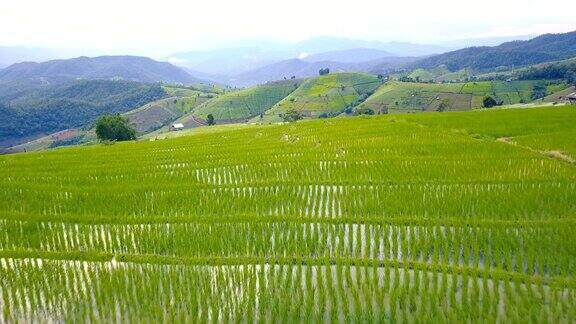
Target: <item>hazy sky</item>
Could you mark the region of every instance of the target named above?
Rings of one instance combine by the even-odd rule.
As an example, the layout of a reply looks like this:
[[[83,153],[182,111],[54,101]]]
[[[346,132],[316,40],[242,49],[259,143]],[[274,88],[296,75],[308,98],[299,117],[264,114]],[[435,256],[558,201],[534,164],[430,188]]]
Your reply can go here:
[[[356,0],[352,1],[322,0],[199,0],[158,0],[152,1],[110,0],[0,0],[0,45],[9,46],[19,45],[58,48],[86,48],[112,52],[127,52],[160,55],[176,51],[219,47],[241,39],[266,39],[284,41],[296,41],[320,35],[329,35],[363,39],[388,41],[392,40],[431,43],[464,38],[521,35],[576,30],[576,18],[572,9],[575,2],[566,0],[537,1],[533,0],[493,0],[473,1],[451,0],[417,1]]]

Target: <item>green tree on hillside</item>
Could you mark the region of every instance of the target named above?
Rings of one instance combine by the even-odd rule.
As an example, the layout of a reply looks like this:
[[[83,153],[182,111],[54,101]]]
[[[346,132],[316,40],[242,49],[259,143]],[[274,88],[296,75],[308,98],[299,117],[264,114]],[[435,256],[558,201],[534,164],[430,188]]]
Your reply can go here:
[[[320,76],[327,75],[330,73],[330,69],[328,68],[323,68],[319,70],[319,74]]]
[[[359,108],[355,111],[355,115],[374,115],[375,113],[373,109],[366,107],[361,107],[363,108]]]
[[[215,120],[213,115],[212,114],[208,114],[206,120],[208,125],[210,126],[215,125]]]
[[[289,110],[289,111],[282,115],[284,122],[295,122],[295,121],[303,119],[304,117],[301,113],[295,110]]]
[[[547,91],[546,87],[542,84],[535,84],[533,87],[533,89],[531,95],[531,99],[534,100],[540,99],[545,97],[547,95]]]
[[[94,125],[96,134],[99,140],[104,141],[119,141],[136,140],[136,131],[129,123],[129,119],[119,114],[114,115],[106,115],[101,117],[96,121]]]
[[[567,82],[575,87],[576,87],[576,72],[574,71],[571,71],[567,72],[565,77]]]
[[[483,99],[483,107],[487,108],[491,108],[498,105],[498,104],[495,98],[491,96],[485,96]]]
[[[452,105],[449,99],[445,98],[440,102],[440,103],[438,107],[437,106],[437,111],[439,112],[443,112],[450,108],[451,108]]]

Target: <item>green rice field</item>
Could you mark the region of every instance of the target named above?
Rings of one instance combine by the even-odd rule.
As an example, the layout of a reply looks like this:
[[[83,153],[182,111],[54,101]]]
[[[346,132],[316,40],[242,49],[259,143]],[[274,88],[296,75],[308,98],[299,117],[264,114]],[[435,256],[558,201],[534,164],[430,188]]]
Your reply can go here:
[[[576,136],[576,106],[548,108],[504,109],[418,114],[402,114],[313,120],[287,124],[232,128],[203,132],[199,129],[190,134],[169,139],[87,146],[0,156],[0,322],[117,322],[160,323],[179,322],[220,323],[366,322],[493,323],[574,323],[576,319]]]

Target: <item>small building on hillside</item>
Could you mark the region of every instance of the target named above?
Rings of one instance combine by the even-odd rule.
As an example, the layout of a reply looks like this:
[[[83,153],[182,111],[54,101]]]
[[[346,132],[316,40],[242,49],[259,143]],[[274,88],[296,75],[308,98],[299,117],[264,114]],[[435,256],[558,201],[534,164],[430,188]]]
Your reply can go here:
[[[171,131],[177,131],[182,130],[184,129],[184,125],[181,123],[175,123],[171,125],[170,128]]]
[[[566,96],[566,99],[572,104],[576,104],[576,92],[575,92],[573,93],[572,93]]]

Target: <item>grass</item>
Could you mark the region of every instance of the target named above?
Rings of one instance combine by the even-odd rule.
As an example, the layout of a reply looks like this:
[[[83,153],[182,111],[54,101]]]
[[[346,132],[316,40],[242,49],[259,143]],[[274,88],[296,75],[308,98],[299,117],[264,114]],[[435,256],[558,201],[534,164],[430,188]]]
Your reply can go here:
[[[557,149],[573,155],[576,106],[550,108],[506,109],[325,119],[278,125],[217,126],[176,133],[178,137],[161,140],[100,145],[0,156],[0,321],[143,322],[325,322],[499,322],[573,322],[576,318],[576,165],[544,152]],[[518,145],[498,140],[505,137]]]
[[[189,128],[181,131],[175,132],[169,132],[161,130],[158,132],[152,132],[147,134],[142,137],[142,139],[157,140],[174,138],[194,135],[216,133],[225,132],[235,130],[248,129],[258,127],[262,127],[261,125],[242,123],[234,123],[230,124],[218,124],[213,126],[207,127],[199,127]]]
[[[558,151],[565,152],[571,156],[576,157],[576,128],[572,127],[573,118],[571,118],[575,111],[574,106],[560,106],[546,108],[504,109],[485,110],[468,113],[459,113],[451,114],[440,119],[428,114],[407,117],[408,119],[427,125],[465,132],[469,134],[481,134],[493,139],[505,139],[509,142],[525,146],[537,151],[546,152]],[[544,119],[548,122],[539,122]]]

